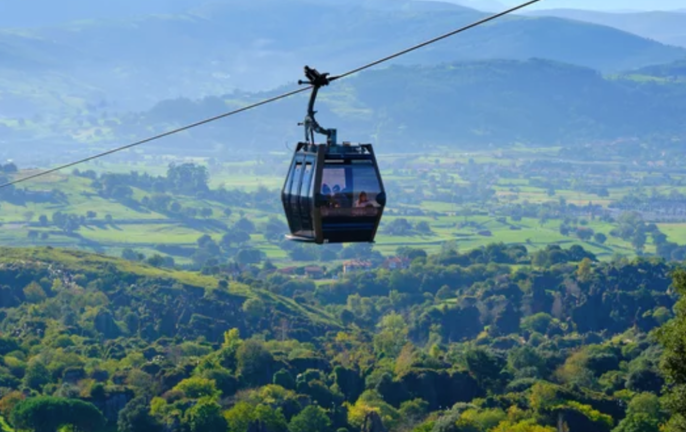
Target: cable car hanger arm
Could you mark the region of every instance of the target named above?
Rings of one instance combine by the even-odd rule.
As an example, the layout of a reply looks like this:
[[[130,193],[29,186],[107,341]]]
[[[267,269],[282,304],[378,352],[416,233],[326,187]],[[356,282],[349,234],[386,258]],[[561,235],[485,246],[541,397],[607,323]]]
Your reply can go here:
[[[327,145],[336,145],[336,129],[326,129],[320,126],[315,117],[316,111],[313,110],[320,87],[326,86],[331,82],[328,77],[329,73],[320,73],[315,69],[305,66],[304,69],[305,74],[308,79],[307,81],[299,80],[298,85],[308,84],[312,89],[308,106],[307,114],[303,122],[298,125],[303,125],[305,129],[305,141],[315,145],[314,132],[327,136]]]

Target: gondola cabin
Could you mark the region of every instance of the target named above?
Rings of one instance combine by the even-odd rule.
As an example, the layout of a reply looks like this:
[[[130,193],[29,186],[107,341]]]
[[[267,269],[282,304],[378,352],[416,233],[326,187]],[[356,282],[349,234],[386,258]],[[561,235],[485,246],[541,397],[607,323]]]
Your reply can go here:
[[[294,240],[323,243],[373,242],[377,231],[386,202],[386,197],[372,146],[368,144],[352,145],[346,143],[338,145],[298,143],[282,193],[282,200],[291,234],[288,238]]]
[[[303,123],[305,130],[305,142],[298,142],[282,192],[282,200],[290,231],[289,239],[317,243],[373,242],[386,202],[386,197],[374,153],[371,144],[352,145],[348,143],[336,144],[336,129],[323,129],[315,119],[314,104],[320,87],[328,85],[333,78],[329,79],[327,73],[322,74],[315,70],[305,66],[305,74],[308,80],[298,84],[309,84],[312,89],[307,114]],[[327,136],[326,144],[315,144],[314,133]]]

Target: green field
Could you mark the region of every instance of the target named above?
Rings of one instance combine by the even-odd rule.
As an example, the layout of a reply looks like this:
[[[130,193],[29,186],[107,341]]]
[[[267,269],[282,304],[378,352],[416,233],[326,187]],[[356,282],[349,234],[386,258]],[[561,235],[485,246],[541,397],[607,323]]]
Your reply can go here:
[[[604,207],[632,192],[633,188],[625,186],[610,188],[606,197],[574,189],[557,188],[552,196],[547,189],[531,184],[546,176],[527,175],[500,177],[485,176],[495,194],[485,202],[460,202],[461,196],[451,192],[451,188],[468,189],[474,181],[459,170],[465,166],[507,168],[511,160],[547,159],[556,149],[515,148],[505,152],[430,154],[383,154],[379,156],[386,189],[423,198],[415,202],[395,203],[392,193],[374,248],[383,254],[392,255],[401,246],[419,247],[431,253],[440,251],[446,242],[463,251],[496,242],[525,245],[533,251],[554,243],[567,247],[577,243],[604,260],[619,255],[631,256],[636,252],[630,243],[610,234],[616,225],[589,217],[575,218],[584,225],[607,236],[605,244],[560,233],[561,219],[555,216],[543,219],[527,216],[515,221],[512,217],[496,216],[499,206],[545,206],[563,201],[580,206],[590,203]],[[293,264],[287,252],[264,238],[262,229],[271,216],[284,220],[280,210],[266,211],[247,205],[235,205],[187,196],[173,196],[174,200],[186,207],[212,209],[212,216],[204,219],[200,217],[192,223],[147,209],[128,206],[119,201],[101,197],[91,186],[91,180],[61,172],[24,184],[31,191],[58,190],[68,197],[62,203],[22,204],[0,202],[0,245],[20,246],[31,245],[48,245],[72,247],[118,255],[127,247],[149,256],[158,252],[158,245],[195,247],[198,238],[207,234],[218,242],[227,231],[211,223],[230,227],[243,216],[253,222],[257,228],[248,245],[262,251],[266,257],[279,266]],[[268,155],[273,167],[262,159],[208,164],[209,187],[252,192],[263,188],[270,191],[272,209],[280,209],[280,190],[290,157],[285,152]],[[140,159],[130,164],[101,162],[81,167],[82,171],[92,169],[99,173],[146,172],[155,176],[165,175],[167,162],[141,155]],[[97,212],[96,218],[88,219],[76,232],[69,235],[52,226],[37,226],[39,215],[50,217],[56,211],[69,214],[84,215],[89,211]],[[415,232],[390,235],[385,228],[401,217],[414,226],[422,221],[429,224],[431,232],[422,234]],[[686,243],[686,223],[659,223],[659,227],[673,242]],[[133,199],[139,202],[155,193],[133,187]],[[657,192],[686,191],[686,187],[670,185],[655,185]],[[655,247],[648,241],[643,253],[654,253]],[[205,164],[205,160],[196,158],[177,161]],[[175,256],[177,263],[188,263],[189,257]],[[451,194],[458,199],[452,203],[444,199]],[[424,215],[408,215],[407,211],[422,211]],[[641,172],[626,174],[633,178],[642,176]],[[232,210],[230,217],[223,214],[227,206]],[[113,223],[104,223],[105,216],[111,216]],[[15,178],[34,173],[26,170]],[[29,230],[39,234],[28,239]]]

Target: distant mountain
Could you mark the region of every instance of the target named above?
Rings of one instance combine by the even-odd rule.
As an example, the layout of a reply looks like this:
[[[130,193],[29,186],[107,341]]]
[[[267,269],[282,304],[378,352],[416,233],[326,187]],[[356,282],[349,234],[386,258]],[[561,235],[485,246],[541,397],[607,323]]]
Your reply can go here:
[[[530,144],[547,145],[596,142],[630,138],[686,137],[686,83],[660,84],[625,78],[606,79],[593,70],[544,60],[494,60],[447,64],[433,67],[399,66],[364,73],[322,89],[318,117],[323,127],[338,127],[340,139],[376,143],[383,149],[409,149],[428,144],[453,146]],[[304,115],[308,95],[301,95],[194,130],[186,135],[151,144],[147,150],[188,154],[208,153],[223,157],[230,148],[250,149],[255,151],[283,149],[283,142],[295,142],[301,139],[302,131],[296,124]],[[149,111],[129,118],[117,128],[119,141],[129,140],[142,128],[159,131],[207,117],[274,95],[277,91],[259,94],[235,94],[195,101],[174,100],[161,103]]]
[[[539,16],[551,16],[582,21],[612,27],[663,43],[677,46],[686,47],[686,13],[674,11],[674,12],[661,11],[630,13],[611,13],[573,9],[550,9],[546,10],[529,11],[525,14]]]
[[[501,2],[496,0],[453,0],[453,2],[459,4],[463,6],[472,8],[477,10],[491,12],[497,12],[504,11],[510,7]]]
[[[3,0],[2,8],[3,12],[0,16],[0,27],[28,27],[47,26],[72,21],[94,19],[119,19],[152,14],[173,13],[181,13],[198,4],[198,0],[147,0],[143,1],[133,0],[102,1],[82,0]]]
[[[643,75],[661,78],[668,78],[680,80],[686,80],[686,59],[662,65],[655,65],[628,72],[637,75]]]
[[[362,5],[334,0],[321,1],[232,0],[198,8],[189,13],[116,20],[94,20],[0,33],[0,48],[6,45],[31,47],[12,51],[15,56],[0,57],[2,68],[23,71],[28,81],[40,81],[45,73],[56,73],[94,89],[98,95],[105,94],[112,106],[121,109],[144,109],[163,99],[217,95],[237,88],[253,91],[271,88],[299,78],[303,65],[308,64],[333,73],[340,72],[484,17],[483,12],[449,3],[431,2],[396,2],[376,0]],[[459,60],[476,60],[498,58],[524,59],[540,57],[613,72],[676,60],[686,55],[686,50],[670,47],[610,28],[556,18],[512,16],[470,31],[397,60],[398,64],[434,64]],[[0,117],[17,115],[13,106],[0,105]],[[42,110],[41,104],[35,104],[35,111]],[[25,84],[35,93],[35,87]],[[8,90],[0,87],[0,94]]]

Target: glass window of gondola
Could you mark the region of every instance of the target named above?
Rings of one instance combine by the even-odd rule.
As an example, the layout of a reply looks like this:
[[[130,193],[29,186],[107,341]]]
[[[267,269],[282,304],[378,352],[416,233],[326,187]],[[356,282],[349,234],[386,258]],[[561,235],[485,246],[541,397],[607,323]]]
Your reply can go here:
[[[322,208],[322,218],[341,217],[361,218],[378,216],[381,206],[376,199],[381,192],[381,185],[377,171],[370,160],[354,161],[359,163],[346,164],[327,162],[323,168],[321,193],[326,199],[326,203]]]

